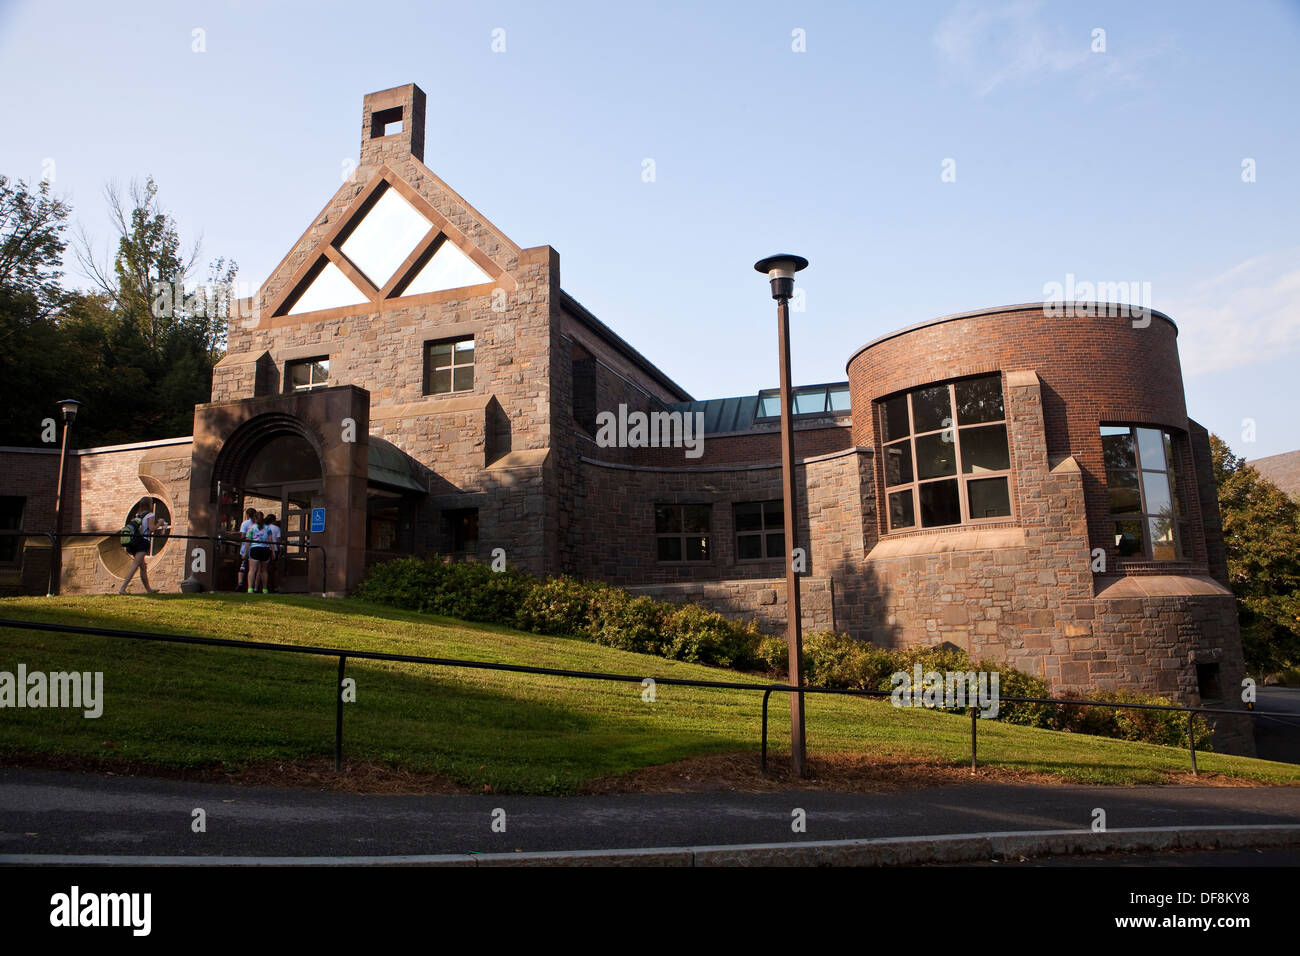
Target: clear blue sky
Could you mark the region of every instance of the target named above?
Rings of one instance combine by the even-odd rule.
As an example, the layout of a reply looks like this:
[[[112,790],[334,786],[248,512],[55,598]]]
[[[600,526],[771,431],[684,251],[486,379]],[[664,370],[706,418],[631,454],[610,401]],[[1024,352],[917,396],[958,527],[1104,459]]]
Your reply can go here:
[[[852,350],[881,333],[946,313],[1043,298],[1044,283],[1066,280],[1151,282],[1151,304],[1178,321],[1190,413],[1251,459],[1300,447],[1296,370],[1300,346],[1300,2],[1000,3],[483,3],[43,3],[0,1],[0,172],[33,182],[48,172],[92,236],[107,244],[102,184],[152,174],[187,239],[202,235],[205,258],[235,257],[243,280],[259,285],[337,187],[343,162],[357,157],[362,94],[413,81],[429,94],[425,162],[522,246],[550,244],[562,254],[563,286],[699,398],[750,393],[776,382],[773,305],[751,263],[776,250],[806,255],[807,311],[794,316],[795,381],[840,381]],[[1094,28],[1105,29],[1106,52],[1092,53]],[[941,182],[942,163],[955,159],[956,182]],[[1242,182],[1243,159],[1255,160],[1256,182]],[[1242,441],[1242,419],[1256,421],[1255,442]],[[505,29],[505,52],[492,52],[493,29]],[[807,52],[793,52],[793,30],[804,30]],[[655,161],[655,182],[643,182],[643,159]],[[202,28],[206,52],[193,52],[193,30]]]

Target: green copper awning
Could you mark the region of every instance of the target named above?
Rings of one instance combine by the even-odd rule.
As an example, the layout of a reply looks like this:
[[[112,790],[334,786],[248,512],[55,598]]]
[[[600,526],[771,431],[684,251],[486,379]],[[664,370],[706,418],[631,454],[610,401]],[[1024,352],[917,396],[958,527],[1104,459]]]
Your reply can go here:
[[[417,473],[412,459],[391,443],[381,438],[371,435],[369,439],[368,466],[368,483],[402,491],[408,491],[426,494],[428,489],[416,478]]]

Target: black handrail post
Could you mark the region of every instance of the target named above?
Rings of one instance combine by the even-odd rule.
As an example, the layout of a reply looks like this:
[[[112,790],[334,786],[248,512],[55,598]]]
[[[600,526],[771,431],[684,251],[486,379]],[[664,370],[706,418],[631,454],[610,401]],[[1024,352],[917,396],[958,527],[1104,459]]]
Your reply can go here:
[[[1189,710],[1188,715],[1188,737],[1193,776],[1199,776],[1196,754],[1195,741],[1195,729],[1194,725],[1195,717],[1195,713]]]
[[[208,575],[209,579],[208,588],[211,593],[215,593],[218,578],[217,571],[219,559],[219,544],[217,535],[209,535],[210,549]]]
[[[54,588],[56,567],[61,568],[61,554],[56,554],[59,546],[55,533],[51,532],[44,533],[49,537],[51,546],[50,561],[47,589],[47,597],[54,597]]]
[[[976,773],[977,767],[977,730],[979,713],[977,707],[970,708],[971,720],[971,774]]]
[[[336,729],[335,752],[335,768],[336,772],[341,770],[341,766],[343,739],[343,707],[344,675],[346,655],[339,655],[336,690]]]
[[[768,721],[768,709],[772,688],[768,688],[764,690],[762,705],[762,725],[761,748],[761,772],[766,775],[767,769],[767,745],[768,737],[767,733]]]

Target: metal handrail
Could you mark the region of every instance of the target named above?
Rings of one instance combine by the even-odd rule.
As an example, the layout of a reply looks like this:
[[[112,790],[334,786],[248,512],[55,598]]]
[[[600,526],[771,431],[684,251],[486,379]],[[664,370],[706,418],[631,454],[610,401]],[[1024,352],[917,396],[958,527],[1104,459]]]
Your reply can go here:
[[[772,693],[780,692],[804,694],[815,693],[876,698],[891,697],[891,691],[819,687],[781,684],[715,681],[611,673],[348,649],[125,630],[79,625],[0,619],[0,627],[129,639],[332,657],[337,657],[335,769],[341,770],[343,737],[343,685],[346,660],[350,658],[529,674],[639,684],[644,687],[647,679],[658,685],[753,691],[762,691],[761,770],[767,772],[768,705]],[[1193,718],[1195,714],[1219,714],[1256,717],[1277,716],[1269,712],[1089,700],[999,696],[999,702],[1074,705],[1187,712],[1189,740],[1193,774],[1197,774]],[[972,736],[971,771],[976,771],[978,707],[970,707]],[[944,704],[936,709],[948,709]]]
[[[50,539],[52,549],[57,550],[60,546],[59,538],[115,538],[121,534],[121,529],[110,531],[60,532],[13,530],[0,530],[0,536],[43,536]],[[208,541],[212,546],[213,567],[211,573],[215,575],[215,564],[218,548],[221,543],[242,544],[244,540],[230,532],[223,532],[213,535],[174,534],[168,530],[165,534],[157,535],[157,538]],[[321,594],[328,591],[328,552],[324,545],[313,543],[295,545],[309,550],[313,549],[321,551]],[[58,564],[52,555],[46,596],[55,596],[55,572]],[[287,556],[287,551],[282,549],[278,559]]]

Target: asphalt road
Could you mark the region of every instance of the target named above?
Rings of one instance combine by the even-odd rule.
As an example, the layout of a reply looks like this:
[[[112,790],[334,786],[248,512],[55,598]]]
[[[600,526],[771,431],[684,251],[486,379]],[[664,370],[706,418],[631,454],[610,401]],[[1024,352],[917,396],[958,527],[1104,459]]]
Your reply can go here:
[[[1094,808],[1103,808],[1108,828],[1300,822],[1300,788],[1134,787],[1037,786],[974,783],[873,794],[819,792],[619,795],[594,797],[376,796],[0,768],[0,861],[8,854],[284,856],[398,855],[706,845],[1090,827]],[[192,832],[195,808],[206,811],[206,833]],[[806,832],[792,831],[794,809],[806,811]],[[493,831],[494,810],[505,810],[505,833]]]

